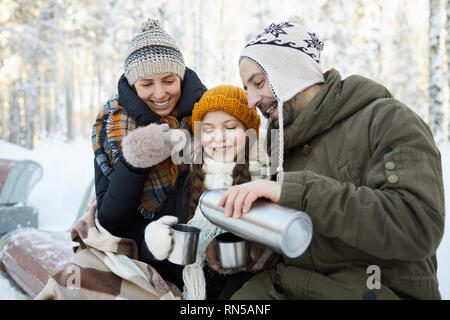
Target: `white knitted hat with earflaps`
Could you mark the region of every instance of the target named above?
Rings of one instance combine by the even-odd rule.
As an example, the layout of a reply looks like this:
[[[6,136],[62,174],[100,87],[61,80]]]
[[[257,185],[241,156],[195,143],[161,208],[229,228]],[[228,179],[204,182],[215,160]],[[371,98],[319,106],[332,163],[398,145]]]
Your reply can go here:
[[[297,17],[293,17],[286,22],[272,23],[247,43],[240,55],[239,61],[243,58],[247,58],[255,62],[262,70],[268,79],[272,91],[278,103],[279,129],[279,146],[280,150],[278,155],[277,180],[282,182],[284,173],[283,168],[284,130],[283,125],[283,104],[305,89],[317,84],[325,82],[322,70],[320,66],[320,55],[323,49],[324,43],[320,41],[315,32],[304,26],[302,18]]]

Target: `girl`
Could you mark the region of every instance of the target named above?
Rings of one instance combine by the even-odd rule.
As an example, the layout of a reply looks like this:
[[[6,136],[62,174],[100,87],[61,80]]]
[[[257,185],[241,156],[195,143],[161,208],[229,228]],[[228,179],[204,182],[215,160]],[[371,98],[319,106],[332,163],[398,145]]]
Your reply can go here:
[[[193,129],[195,137],[201,139],[201,152],[196,152],[193,161],[192,170],[188,178],[191,193],[190,200],[190,210],[191,218],[188,223],[201,229],[197,253],[197,258],[195,263],[184,267],[183,273],[184,289],[183,296],[187,299],[226,299],[255,273],[241,272],[225,276],[213,271],[206,266],[206,249],[208,245],[216,236],[225,231],[211,223],[205,218],[198,207],[198,202],[202,193],[211,189],[226,188],[256,179],[263,179],[266,172],[265,166],[259,160],[250,160],[249,153],[251,145],[256,139],[261,122],[256,110],[248,108],[245,90],[229,85],[222,85],[209,90],[202,97],[199,102],[195,104],[192,114]],[[177,222],[177,218],[168,216],[159,221],[152,223],[146,228],[146,242],[152,254],[160,259],[167,258],[171,245],[171,240],[168,226]],[[268,248],[259,258],[258,264],[254,260],[248,268],[244,271],[257,271],[268,261],[273,261],[275,257]],[[198,160],[201,155],[202,161]]]

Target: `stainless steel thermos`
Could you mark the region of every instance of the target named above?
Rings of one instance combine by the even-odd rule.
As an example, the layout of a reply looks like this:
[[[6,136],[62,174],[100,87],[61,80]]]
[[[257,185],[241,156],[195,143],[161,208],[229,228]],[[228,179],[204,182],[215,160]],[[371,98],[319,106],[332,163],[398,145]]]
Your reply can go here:
[[[205,192],[200,196],[199,203],[200,209],[204,216],[212,223],[247,240],[255,242],[268,247],[279,253],[283,254],[290,258],[295,258],[300,256],[307,248],[311,242],[313,229],[310,217],[304,212],[284,207],[264,199],[257,199],[253,204],[249,212],[244,214],[238,219],[225,217],[225,208],[216,206],[226,189],[217,189]]]

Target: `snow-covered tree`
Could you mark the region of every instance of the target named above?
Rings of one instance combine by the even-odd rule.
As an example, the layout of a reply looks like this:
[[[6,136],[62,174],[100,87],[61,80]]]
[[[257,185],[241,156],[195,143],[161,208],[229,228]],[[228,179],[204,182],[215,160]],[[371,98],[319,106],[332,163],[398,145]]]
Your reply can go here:
[[[442,87],[444,82],[443,77],[442,59],[441,50],[441,33],[443,29],[442,20],[442,11],[441,0],[429,0],[430,16],[429,36],[430,40],[430,52],[429,56],[430,74],[429,78],[430,104],[429,110],[430,116],[430,126],[435,138],[438,143],[444,141],[446,138],[444,132],[443,92]]]
[[[449,99],[447,102],[447,109],[448,131],[448,140],[450,140],[450,0],[447,0],[446,5],[446,35],[447,33],[446,40],[446,47],[447,69],[447,86]]]
[[[195,69],[201,78],[203,78],[205,74],[204,73],[204,61],[205,57],[204,50],[204,25],[203,21],[204,15],[204,0],[197,0],[193,3],[195,3],[196,10],[195,8],[194,22],[193,20],[194,26],[194,44],[195,48],[194,55],[194,65]]]
[[[399,99],[412,108],[438,132],[448,127],[438,105],[449,107],[445,92],[447,78],[443,76],[445,56],[438,57],[430,54],[437,38],[429,40],[430,35],[443,37],[435,27],[428,29],[428,23],[434,20],[427,16],[432,4],[450,0],[400,0],[392,1],[376,0],[369,2],[361,0],[316,0],[312,2],[291,0],[245,2],[237,0],[196,1],[168,0],[138,1],[118,0],[48,0],[44,1],[22,0],[0,0],[0,139],[8,139],[30,147],[39,137],[58,134],[70,139],[80,134],[89,137],[93,120],[101,105],[116,92],[118,79],[123,71],[123,63],[131,37],[139,32],[141,22],[148,18],[159,18],[164,29],[174,37],[183,53],[187,66],[195,70],[208,87],[226,83],[241,85],[237,63],[240,52],[247,41],[270,23],[287,19],[294,15],[302,16],[306,24],[315,30],[325,43],[322,61],[324,72],[334,66],[345,77],[351,74],[360,74],[381,82]]]

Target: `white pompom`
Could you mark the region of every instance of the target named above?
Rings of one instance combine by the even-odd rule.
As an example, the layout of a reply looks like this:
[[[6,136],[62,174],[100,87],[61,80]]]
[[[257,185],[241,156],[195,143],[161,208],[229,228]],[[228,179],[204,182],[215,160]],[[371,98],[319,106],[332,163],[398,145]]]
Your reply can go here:
[[[297,24],[303,26],[305,25],[304,19],[300,16],[296,15],[292,16],[288,19],[289,22]]]
[[[161,29],[161,27],[158,19],[149,19],[143,23],[142,24],[141,28],[143,32],[158,28],[159,29]]]

